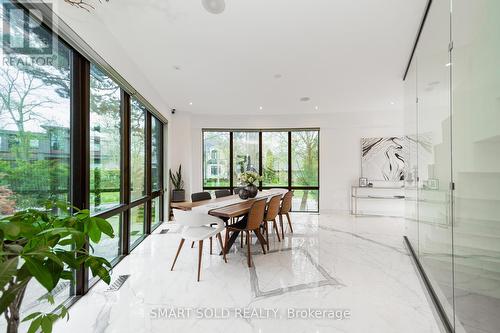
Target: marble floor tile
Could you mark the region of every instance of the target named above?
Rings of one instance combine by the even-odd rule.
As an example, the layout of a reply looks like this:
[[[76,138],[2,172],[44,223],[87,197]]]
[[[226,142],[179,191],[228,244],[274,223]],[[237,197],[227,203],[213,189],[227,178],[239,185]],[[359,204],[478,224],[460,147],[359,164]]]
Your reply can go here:
[[[126,273],[131,275],[117,292],[107,291],[108,286],[100,281],[70,309],[70,320],[56,323],[55,332],[137,333],[146,332],[316,332],[361,332],[380,333],[401,332],[432,333],[440,330],[403,242],[403,220],[396,218],[370,217],[353,217],[343,213],[333,214],[293,214],[294,234],[287,233],[281,243],[270,234],[270,252],[265,255],[254,238],[252,243],[253,267],[247,267],[246,248],[241,250],[238,241],[228,255],[228,264],[224,263],[214,241],[214,254],[210,256],[208,246],[204,247],[201,280],[196,283],[197,248],[183,247],[173,273],[170,268],[180,237],[175,224],[165,223],[113,269],[113,280]],[[165,234],[159,234],[165,228],[171,229]]]

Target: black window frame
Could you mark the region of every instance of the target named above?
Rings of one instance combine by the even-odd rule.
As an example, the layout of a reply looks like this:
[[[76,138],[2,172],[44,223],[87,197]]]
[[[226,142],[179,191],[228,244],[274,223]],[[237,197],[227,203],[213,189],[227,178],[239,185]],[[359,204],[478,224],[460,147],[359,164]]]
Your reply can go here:
[[[262,177],[263,169],[263,157],[262,153],[263,133],[270,132],[277,132],[288,133],[287,137],[288,155],[288,184],[285,186],[263,186],[261,181],[258,185],[259,190],[264,190],[274,188],[279,188],[286,189],[290,191],[301,190],[306,190],[317,191],[318,195],[318,201],[317,210],[313,211],[303,211],[293,210],[294,212],[315,213],[319,213],[320,207],[319,197],[320,193],[320,128],[284,128],[262,129],[230,128],[232,129],[210,128],[202,128],[202,146],[201,150],[202,154],[202,171],[201,175],[202,187],[204,191],[210,191],[224,189],[230,189],[232,192],[236,186],[237,187],[233,180],[234,163],[233,159],[234,147],[234,137],[233,133],[238,132],[259,132],[259,173]],[[292,179],[293,166],[292,163],[292,132],[302,132],[304,131],[314,131],[318,133],[318,171],[317,186],[308,186],[292,185]],[[205,186],[205,132],[220,132],[229,133],[229,186]]]

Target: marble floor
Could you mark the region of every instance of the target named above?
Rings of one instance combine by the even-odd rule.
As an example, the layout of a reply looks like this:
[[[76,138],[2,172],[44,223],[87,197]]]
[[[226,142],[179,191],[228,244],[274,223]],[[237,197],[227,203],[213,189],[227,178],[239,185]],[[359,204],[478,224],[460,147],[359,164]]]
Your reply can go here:
[[[403,242],[403,220],[396,218],[370,217],[356,217],[340,214],[293,214],[294,234],[286,233],[284,241],[279,243],[272,236],[270,253],[263,255],[258,244],[253,244],[254,267],[248,268],[244,251],[239,246],[234,246],[226,264],[215,252],[210,256],[208,246],[204,248],[201,282],[196,282],[197,250],[184,246],[173,273],[170,268],[180,237],[175,224],[164,223],[113,270],[113,281],[121,275],[130,275],[119,291],[107,291],[108,286],[101,282],[94,286],[88,294],[71,307],[69,321],[59,321],[54,328],[54,332],[105,332],[109,333],[172,332],[290,332],[369,332],[373,333],[408,332],[424,333],[441,332]],[[159,234],[163,229],[170,229],[166,234]]]

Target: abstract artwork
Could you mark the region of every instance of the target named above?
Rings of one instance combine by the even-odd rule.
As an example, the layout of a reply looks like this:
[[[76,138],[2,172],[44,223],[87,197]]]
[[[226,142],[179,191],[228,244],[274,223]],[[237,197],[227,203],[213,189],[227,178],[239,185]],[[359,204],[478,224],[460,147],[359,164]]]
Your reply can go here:
[[[367,178],[371,181],[390,181],[395,182],[404,180],[407,168],[408,144],[406,137],[386,137],[382,138],[361,138],[362,162],[362,177]]]

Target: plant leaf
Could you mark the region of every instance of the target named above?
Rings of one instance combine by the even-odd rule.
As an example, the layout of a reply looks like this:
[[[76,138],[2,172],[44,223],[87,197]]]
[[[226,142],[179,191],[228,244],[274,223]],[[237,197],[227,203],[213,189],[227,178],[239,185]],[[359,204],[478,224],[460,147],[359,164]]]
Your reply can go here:
[[[29,281],[29,279],[27,279],[10,287],[2,292],[2,296],[0,298],[0,313],[3,313],[12,302],[15,298],[19,291],[26,286]]]
[[[32,321],[30,326],[27,332],[28,333],[36,333],[36,332],[39,328],[41,324],[42,318],[42,316],[39,316],[39,317]]]
[[[104,219],[100,218],[92,218],[93,221],[94,219],[96,223],[101,232],[112,238],[114,238],[114,231],[112,226],[109,222]]]
[[[22,320],[22,322],[25,322],[33,319],[39,316],[40,314],[41,316],[41,312],[36,312],[34,313],[33,313],[29,315]]]
[[[25,264],[30,272],[36,279],[43,286],[48,290],[46,291],[51,291],[55,286],[53,283],[52,275],[42,261],[29,257],[25,257]]]
[[[17,271],[17,267],[19,260],[18,256],[5,261],[0,263],[0,289],[3,289],[8,282],[13,278]]]
[[[53,324],[53,320],[51,316],[47,315],[42,318],[41,323],[42,332],[45,333],[51,333],[52,331]]]
[[[101,231],[98,227],[96,222],[94,219],[90,219],[88,222],[88,233],[89,237],[94,243],[98,243],[100,241],[101,237]]]

